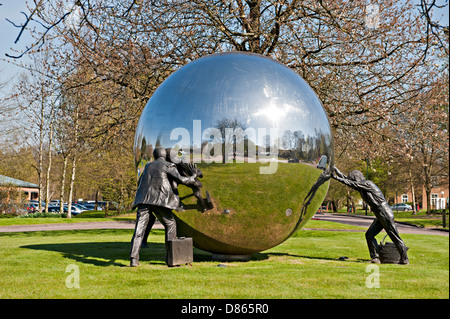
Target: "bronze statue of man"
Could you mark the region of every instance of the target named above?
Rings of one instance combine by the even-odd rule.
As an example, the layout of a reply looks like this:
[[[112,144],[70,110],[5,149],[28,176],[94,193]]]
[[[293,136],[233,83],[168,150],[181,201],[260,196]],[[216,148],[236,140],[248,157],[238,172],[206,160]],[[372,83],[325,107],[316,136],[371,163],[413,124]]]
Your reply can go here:
[[[348,177],[343,174],[335,167],[332,177],[338,181],[358,191],[365,202],[370,207],[376,218],[369,228],[366,233],[366,238],[372,263],[380,263],[378,251],[378,245],[375,236],[383,229],[384,229],[395,245],[400,254],[399,264],[409,264],[407,253],[408,248],[406,247],[399,234],[394,221],[394,215],[392,210],[381,191],[372,181],[365,179],[363,174],[357,170],[351,171],[348,175]]]
[[[175,165],[179,174],[185,177],[195,177],[195,183],[187,185],[193,190],[193,195],[196,197],[202,208],[202,213],[208,209],[212,209],[212,204],[208,201],[208,206],[205,204],[201,194],[201,189],[202,185],[198,178],[202,178],[203,176],[201,170],[197,168],[196,164],[186,163],[171,155],[172,149],[167,147],[166,152],[166,161]],[[148,238],[151,230],[156,220],[154,215],[150,213],[149,219],[145,233],[143,238],[141,247],[148,248]],[[177,181],[169,179],[171,183],[172,189],[175,195],[179,196],[178,187]],[[175,211],[184,211],[183,205],[180,198],[179,205],[180,205]]]
[[[195,183],[195,176],[185,177],[180,175],[174,163],[166,162],[166,150],[162,148],[156,148],[153,153],[154,160],[146,164],[145,168],[138,181],[138,187],[133,205],[133,209],[137,207],[137,219],[134,233],[131,241],[130,260],[130,266],[135,267],[139,265],[139,253],[148,223],[153,213],[163,225],[165,229],[165,242],[167,251],[167,241],[176,238],[176,221],[171,210],[179,208],[179,198],[172,188],[171,181],[176,181],[178,184],[191,185]],[[166,262],[167,260],[167,252],[166,253]]]

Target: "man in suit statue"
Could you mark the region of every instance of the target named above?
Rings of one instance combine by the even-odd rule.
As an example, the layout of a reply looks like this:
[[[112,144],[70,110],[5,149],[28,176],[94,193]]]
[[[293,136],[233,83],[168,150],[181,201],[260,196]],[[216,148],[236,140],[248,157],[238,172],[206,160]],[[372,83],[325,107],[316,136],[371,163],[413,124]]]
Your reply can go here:
[[[196,175],[188,177],[181,176],[178,172],[175,164],[166,161],[166,150],[162,148],[156,148],[153,153],[154,160],[146,164],[145,168],[139,179],[135,200],[133,204],[133,208],[137,207],[137,219],[134,233],[131,241],[130,260],[130,266],[135,267],[139,265],[139,253],[148,223],[153,213],[163,225],[165,229],[165,236],[166,250],[168,240],[176,239],[176,223],[173,215],[172,210],[179,208],[179,197],[174,192],[171,181],[175,181],[179,184],[190,185],[194,184]]]
[[[409,264],[407,253],[408,249],[400,237],[394,221],[394,215],[392,210],[381,191],[372,181],[365,179],[363,174],[357,170],[351,171],[348,175],[348,177],[343,174],[335,167],[332,177],[338,181],[358,191],[365,202],[370,207],[376,218],[369,228],[366,233],[366,238],[372,263],[380,263],[378,252],[378,245],[375,236],[383,229],[384,229],[395,245],[401,256],[399,262],[401,264]]]
[[[197,168],[196,164],[189,163],[185,163],[175,157],[171,148],[166,148],[166,161],[175,165],[179,174],[186,177],[194,177],[196,183],[187,185],[193,190],[193,195],[197,198],[200,203],[202,208],[202,213],[208,209],[212,209],[212,203],[208,200],[208,208],[204,203],[201,193],[200,189],[202,186],[201,182],[197,179],[203,177],[201,170]],[[154,215],[150,213],[149,219],[145,233],[143,238],[141,247],[148,248],[148,238],[151,230],[156,220]],[[176,180],[171,180],[170,178],[171,185],[175,195],[179,196],[178,189],[178,185]],[[175,211],[184,211],[183,205],[180,199],[179,206]],[[207,199],[209,195],[207,191]]]

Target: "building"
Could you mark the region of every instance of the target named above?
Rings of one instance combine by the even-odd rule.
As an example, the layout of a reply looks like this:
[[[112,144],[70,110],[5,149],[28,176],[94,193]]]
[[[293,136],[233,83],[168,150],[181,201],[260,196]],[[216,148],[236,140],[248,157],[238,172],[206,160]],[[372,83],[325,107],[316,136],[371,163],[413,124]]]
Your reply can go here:
[[[0,174],[0,191],[4,191],[6,202],[9,202],[11,199],[10,193],[14,190],[15,191],[19,191],[20,194],[23,195],[25,200],[38,200],[38,194],[39,186],[35,184],[5,176]]]
[[[431,189],[431,197],[430,199],[431,209],[443,209],[448,208],[449,198],[449,188],[444,186],[438,186]],[[423,198],[425,199],[427,195],[425,189],[423,189]],[[427,209],[427,201],[424,201],[424,209]]]
[[[448,185],[437,185],[431,188],[430,201],[431,206],[430,209],[443,209],[448,207],[449,199],[449,189]],[[427,196],[426,191],[424,186],[421,191],[417,191],[415,195],[416,199],[416,204],[419,204],[419,209],[423,209],[427,210],[428,206],[428,201],[426,200]],[[407,203],[405,202],[412,203],[412,194],[410,190],[406,190],[404,194],[397,194],[396,203]]]

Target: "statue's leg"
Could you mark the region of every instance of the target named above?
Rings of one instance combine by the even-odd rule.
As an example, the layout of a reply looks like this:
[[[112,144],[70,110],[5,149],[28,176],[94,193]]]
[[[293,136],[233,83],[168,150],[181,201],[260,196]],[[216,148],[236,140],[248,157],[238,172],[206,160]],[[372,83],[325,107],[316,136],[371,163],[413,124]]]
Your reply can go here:
[[[200,204],[202,208],[202,212],[206,211],[207,209],[206,205],[205,204],[201,193],[201,189],[197,187],[193,187],[195,188],[192,188],[194,196],[195,196],[197,200]]]
[[[168,241],[176,238],[177,234],[176,227],[176,222],[173,214],[171,210],[167,208],[163,207],[154,207],[154,213],[158,219],[163,225],[165,229],[165,238],[166,258],[166,262],[167,264],[167,259]]]
[[[379,233],[380,233],[383,228],[383,225],[377,220],[379,219],[375,219],[365,234],[366,239],[369,250],[370,256],[372,260],[372,262],[377,263],[379,263],[378,246],[375,236]]]
[[[409,262],[407,255],[407,251],[408,249],[401,238],[400,237],[399,233],[395,224],[394,220],[393,219],[388,221],[387,224],[385,228],[387,234],[392,241],[395,245],[401,257],[399,262],[402,264],[408,264]]]
[[[131,241],[130,258],[130,266],[135,266],[139,265],[139,254],[143,238],[148,224],[149,218],[149,207],[144,205],[139,205],[137,213],[137,219],[133,236]]]
[[[408,249],[400,237],[399,233],[395,224],[393,212],[385,209],[382,213],[382,218],[383,226],[387,234],[394,244],[399,252],[400,256],[400,264],[408,264],[409,262],[407,255],[407,251]]]
[[[204,192],[206,193],[206,201],[207,209],[213,209],[214,207],[213,202],[212,204],[212,200],[208,191]]]
[[[145,232],[141,246],[147,248],[148,248],[148,237],[151,230],[156,220],[156,218],[153,213],[149,213],[149,219]]]

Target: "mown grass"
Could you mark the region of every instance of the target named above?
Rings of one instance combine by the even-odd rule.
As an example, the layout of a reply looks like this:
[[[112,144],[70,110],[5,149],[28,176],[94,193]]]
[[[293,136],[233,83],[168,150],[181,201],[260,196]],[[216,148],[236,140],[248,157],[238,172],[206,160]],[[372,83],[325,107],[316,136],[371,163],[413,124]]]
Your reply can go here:
[[[249,262],[220,263],[211,259],[208,253],[195,249],[193,266],[169,268],[164,263],[164,231],[154,229],[150,236],[151,246],[141,250],[141,266],[136,268],[128,267],[129,244],[133,230],[78,230],[74,231],[55,231],[24,233],[0,233],[0,298],[192,298],[196,299],[223,298],[286,298],[291,299],[314,298],[449,298],[449,247],[448,236],[402,234],[402,237],[409,248],[410,265],[379,265],[379,288],[370,288],[366,286],[368,259],[368,253],[363,233],[355,232],[302,230],[282,244],[271,249],[254,255]],[[76,265],[79,270],[80,288],[66,288],[66,280],[72,273],[65,270],[70,265]],[[306,227],[317,228],[332,227],[335,223],[312,220]],[[344,262],[338,259],[342,256],[349,257]]]

